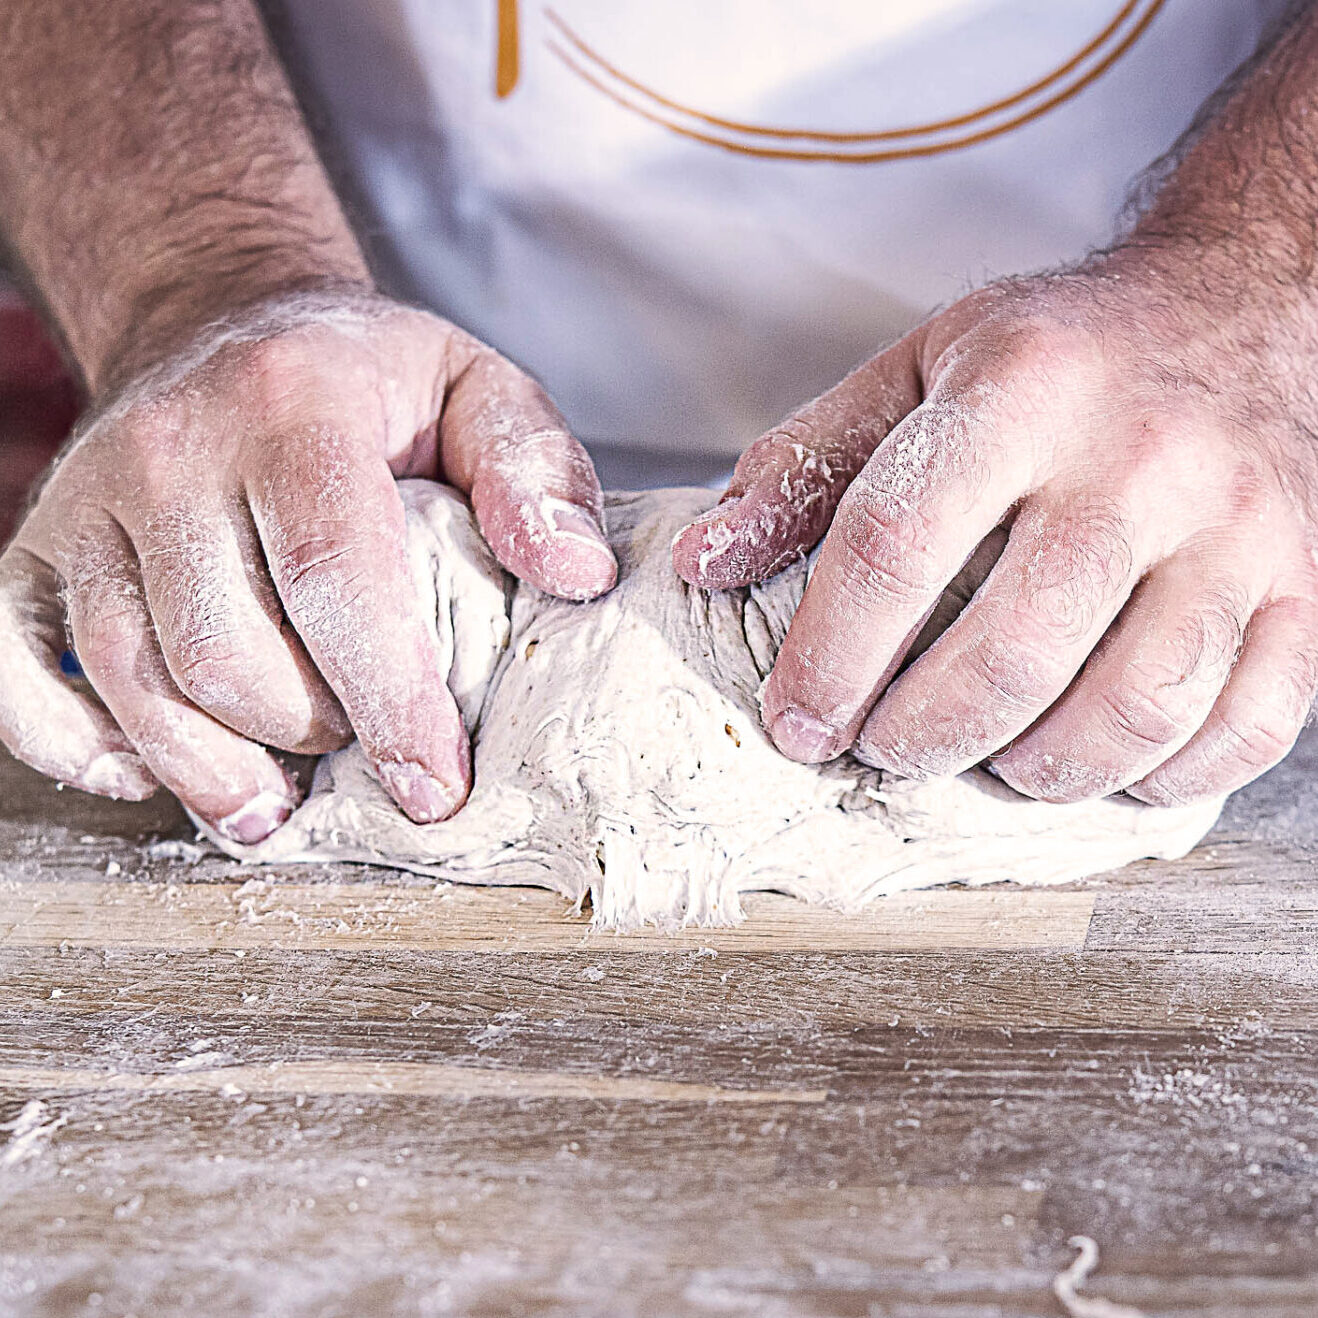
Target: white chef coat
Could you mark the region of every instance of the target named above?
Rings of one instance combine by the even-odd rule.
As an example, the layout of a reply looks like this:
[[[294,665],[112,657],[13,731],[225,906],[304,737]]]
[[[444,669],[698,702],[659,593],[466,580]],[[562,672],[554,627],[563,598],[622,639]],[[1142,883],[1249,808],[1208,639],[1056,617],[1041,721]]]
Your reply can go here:
[[[1201,103],[1254,48],[1285,0],[682,0],[283,0],[278,42],[322,124],[383,267],[399,291],[431,305],[524,365],[546,384],[582,440],[722,458],[944,303],[994,276],[1049,267],[1109,242],[1130,183],[1184,132]]]

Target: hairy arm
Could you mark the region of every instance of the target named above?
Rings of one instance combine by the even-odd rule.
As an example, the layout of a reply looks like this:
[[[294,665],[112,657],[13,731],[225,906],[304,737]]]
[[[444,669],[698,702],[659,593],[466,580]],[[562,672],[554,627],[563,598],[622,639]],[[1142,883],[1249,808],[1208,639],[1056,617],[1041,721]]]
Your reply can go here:
[[[172,349],[209,319],[276,294],[323,286],[370,286],[365,261],[326,177],[284,76],[250,0],[179,0],[161,4],[132,0],[4,0],[0,5],[0,44],[7,74],[0,86],[0,224],[95,393]]]
[[[763,695],[765,723],[785,754],[822,761],[850,748],[874,764],[917,777],[957,772],[989,757],[1002,777],[1027,794],[1066,802],[1124,789],[1158,803],[1204,798],[1234,789],[1277,761],[1299,734],[1318,682],[1318,7],[1299,6],[1273,43],[1210,106],[1124,241],[1066,271],[997,283],[954,304],[753,445],[740,462],[724,504],[678,537],[674,563],[687,579],[718,587],[764,577],[823,537],[816,570]],[[926,653],[902,670],[902,660],[938,594],[984,539],[1004,525],[1010,532],[994,570],[968,607]]]
[[[1259,374],[1250,384],[1260,399],[1284,399],[1291,425],[1308,429],[1318,441],[1318,208],[1318,3],[1302,0],[1263,47],[1208,104],[1183,140],[1143,183],[1131,228],[1116,250],[1140,255],[1179,284],[1181,292],[1220,316],[1217,333],[1241,353],[1242,366]]]

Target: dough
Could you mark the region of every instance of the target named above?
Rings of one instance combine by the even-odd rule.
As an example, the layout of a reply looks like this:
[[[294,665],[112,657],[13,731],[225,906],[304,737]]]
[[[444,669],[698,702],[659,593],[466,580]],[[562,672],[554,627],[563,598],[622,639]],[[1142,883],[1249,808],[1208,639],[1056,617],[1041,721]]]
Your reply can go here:
[[[1175,857],[1186,853],[1214,823],[1220,804],[1158,810],[1124,798],[1064,806],[1028,801],[980,769],[952,779],[918,784],[869,769],[847,756],[824,766],[801,766],[779,755],[761,730],[756,698],[804,589],[809,566],[800,562],[762,586],[711,594],[685,585],[670,568],[670,542],[678,529],[713,501],[707,490],[610,494],[606,516],[620,565],[620,585],[602,600],[584,604],[559,601],[505,576],[484,545],[461,498],[435,483],[403,483],[415,577],[451,666],[450,683],[473,737],[475,779],[469,803],[454,819],[425,827],[406,820],[382,790],[356,744],[320,760],[309,799],[267,841],[249,848],[212,836],[230,854],[256,862],[349,860],[388,865],[465,883],[544,885],[579,903],[589,894],[596,924],[615,928],[736,922],[745,891],[771,889],[836,908],[853,909],[887,893],[952,882],[1057,883],[1115,867],[1139,857]]]

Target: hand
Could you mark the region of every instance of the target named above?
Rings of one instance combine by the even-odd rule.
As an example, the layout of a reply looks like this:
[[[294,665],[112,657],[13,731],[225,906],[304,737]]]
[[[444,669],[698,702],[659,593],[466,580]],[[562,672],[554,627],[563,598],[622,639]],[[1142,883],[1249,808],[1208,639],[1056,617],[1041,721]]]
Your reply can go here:
[[[1318,685],[1318,446],[1294,391],[1313,370],[1267,350],[1271,325],[1250,320],[1244,301],[1211,298],[1203,270],[1169,254],[1130,248],[1095,261],[1076,273],[1001,284],[959,301],[754,444],[740,461],[724,501],[676,539],[674,565],[688,581],[717,589],[766,578],[825,536],[812,579],[763,693],[763,716],[779,749],[796,760],[825,761],[850,748],[862,761],[912,777],[953,774],[990,757],[999,776],[1025,794],[1052,801],[1076,801],[1125,789],[1149,803],[1185,802],[1232,791],[1281,759],[1301,730]],[[933,646],[893,680],[908,647],[944,587],[986,536],[1005,523],[1010,537],[982,589]]]
[[[470,786],[470,753],[433,634],[415,603],[395,476],[443,478],[470,496],[483,534],[507,570],[556,595],[585,599],[611,588],[617,568],[601,529],[601,492],[589,460],[539,386],[497,354],[437,317],[367,294],[314,294],[271,304],[237,327],[204,334],[180,355],[136,378],[89,416],[0,562],[0,736],[16,756],[48,775],[93,792],[138,800],[162,783],[198,814],[238,842],[255,843],[281,823],[296,803],[294,785],[268,748],[319,754],[358,736],[395,801],[417,822],[445,819],[463,803]],[[67,627],[92,693],[60,677]]]

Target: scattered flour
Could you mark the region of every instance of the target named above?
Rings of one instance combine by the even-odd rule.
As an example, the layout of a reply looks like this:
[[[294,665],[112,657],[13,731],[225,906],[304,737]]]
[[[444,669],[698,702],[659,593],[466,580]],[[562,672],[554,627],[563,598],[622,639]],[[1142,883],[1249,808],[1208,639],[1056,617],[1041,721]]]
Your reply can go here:
[[[1053,1290],[1056,1297],[1071,1318],[1147,1318],[1141,1310],[1099,1298],[1077,1296],[1076,1288],[1083,1285],[1098,1263],[1098,1251],[1096,1243],[1089,1237],[1076,1235],[1070,1238],[1068,1244],[1079,1251],[1071,1265],[1054,1279]]]
[[[13,1121],[0,1128],[10,1131],[9,1140],[0,1150],[0,1167],[9,1167],[36,1155],[52,1134],[66,1123],[67,1118],[62,1115],[47,1120],[48,1105],[42,1100],[34,1099],[27,1102]]]

